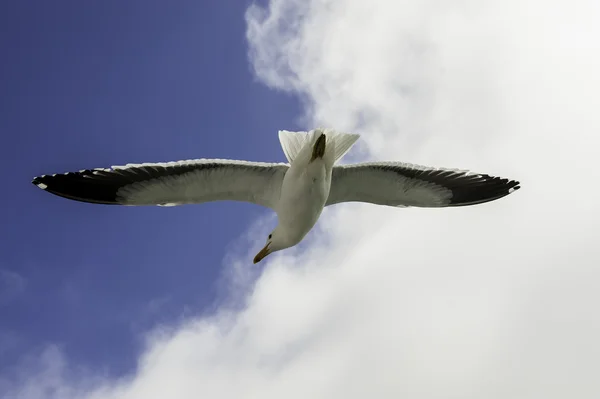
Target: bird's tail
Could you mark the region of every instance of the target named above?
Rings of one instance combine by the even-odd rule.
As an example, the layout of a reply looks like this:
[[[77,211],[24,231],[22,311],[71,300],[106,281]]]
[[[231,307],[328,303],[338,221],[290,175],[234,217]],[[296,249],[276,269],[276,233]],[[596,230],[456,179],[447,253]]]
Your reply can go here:
[[[300,154],[302,149],[305,148],[306,156],[310,157],[315,144],[323,132],[326,136],[325,152],[323,156],[326,161],[332,165],[344,156],[356,142],[360,136],[356,134],[338,132],[332,129],[316,129],[307,133],[301,132],[279,131],[279,137],[282,148],[289,162],[292,163]]]
[[[323,129],[322,131],[327,137],[326,147],[324,157],[325,160],[330,162],[331,166],[338,161],[347,153],[360,137],[360,134],[344,133],[335,131],[331,129]]]

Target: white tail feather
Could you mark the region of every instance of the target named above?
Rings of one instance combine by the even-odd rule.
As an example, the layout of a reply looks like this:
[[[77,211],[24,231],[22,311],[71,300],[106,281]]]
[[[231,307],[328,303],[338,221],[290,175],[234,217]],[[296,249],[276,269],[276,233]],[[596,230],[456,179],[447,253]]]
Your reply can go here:
[[[326,152],[325,157],[332,157],[333,159],[332,165],[333,164],[340,160],[351,148],[361,136],[358,134],[344,133],[335,131],[327,128],[324,132],[327,138]],[[328,155],[328,150],[332,152]]]
[[[293,132],[283,130],[279,131],[279,137],[282,148],[286,157],[291,164],[298,156],[302,149],[307,143],[314,144],[321,132],[326,134],[326,146],[325,157],[333,164],[343,157],[351,148],[361,135],[340,132],[330,129],[316,129],[309,132]]]
[[[311,136],[305,132],[294,132],[283,130],[279,131],[279,138],[282,148],[287,159],[290,165],[303,147],[307,139]]]

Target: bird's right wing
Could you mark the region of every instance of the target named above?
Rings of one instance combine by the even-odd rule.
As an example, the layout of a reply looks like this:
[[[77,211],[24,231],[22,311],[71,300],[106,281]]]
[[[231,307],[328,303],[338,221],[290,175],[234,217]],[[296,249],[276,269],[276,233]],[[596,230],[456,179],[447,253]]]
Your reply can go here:
[[[397,162],[382,162],[335,166],[333,170],[330,193],[326,206],[342,202],[364,202],[376,204],[403,207],[409,206],[420,207],[442,207],[472,205],[495,200],[505,196],[520,188],[518,181],[503,178],[457,170],[434,168]]]
[[[51,175],[44,175],[34,178],[33,183],[43,190],[68,199],[99,204],[139,205],[155,205],[168,206],[226,200],[250,202],[273,209],[279,199],[283,178],[289,166],[284,164],[212,159],[198,159],[178,162],[133,164],[113,167],[109,169],[95,169]]]

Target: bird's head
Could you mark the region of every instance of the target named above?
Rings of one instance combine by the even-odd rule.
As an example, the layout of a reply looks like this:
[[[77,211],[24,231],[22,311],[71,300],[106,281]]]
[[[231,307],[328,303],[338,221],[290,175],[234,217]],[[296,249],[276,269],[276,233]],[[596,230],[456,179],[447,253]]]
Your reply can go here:
[[[259,262],[271,253],[293,246],[289,244],[285,236],[276,228],[273,232],[269,234],[265,245],[258,253],[253,260],[254,264]]]

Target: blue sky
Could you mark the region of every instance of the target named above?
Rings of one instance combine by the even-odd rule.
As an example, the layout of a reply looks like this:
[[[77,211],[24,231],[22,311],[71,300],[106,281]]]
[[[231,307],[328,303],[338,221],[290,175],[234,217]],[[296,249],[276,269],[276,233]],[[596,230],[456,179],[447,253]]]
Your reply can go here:
[[[48,344],[59,344],[73,366],[83,366],[117,376],[132,371],[141,346],[140,334],[159,324],[175,322],[183,317],[210,310],[216,297],[222,259],[236,238],[258,217],[267,211],[251,204],[219,203],[173,208],[99,206],[69,201],[43,192],[29,182],[36,175],[137,162],[156,162],[207,157],[275,161],[285,160],[276,137],[277,130],[306,128],[298,125],[299,105],[295,98],[270,90],[255,80],[248,61],[244,14],[249,2],[193,1],[108,1],[96,2],[64,1],[2,1],[0,12],[2,62],[0,66],[0,118],[3,194],[0,200],[0,374],[8,374],[16,360]]]
[[[111,399],[216,398],[447,397],[503,399],[508,395],[541,398],[599,398],[598,363],[600,254],[596,244],[600,219],[597,156],[600,115],[597,111],[600,61],[600,9],[598,0],[496,2],[320,0],[261,0],[260,8],[245,1],[98,1],[0,1],[0,167],[0,398],[21,399]],[[359,204],[328,207],[302,248],[278,252],[254,268],[251,259],[265,235],[251,236],[257,224],[266,234],[269,211],[249,204],[216,203],[176,208],[124,208],[76,203],[47,194],[29,183],[34,175],[137,162],[212,157],[283,161],[276,130],[302,130],[318,125],[361,134],[354,160],[391,160],[463,169],[519,179],[524,188],[506,198],[479,206],[444,209],[395,209]],[[221,273],[242,279],[246,267],[261,274],[250,288],[225,291]],[[231,294],[246,301],[234,311],[220,305]],[[165,325],[171,333],[155,335],[143,347],[143,334]],[[301,94],[304,103],[268,87]]]

